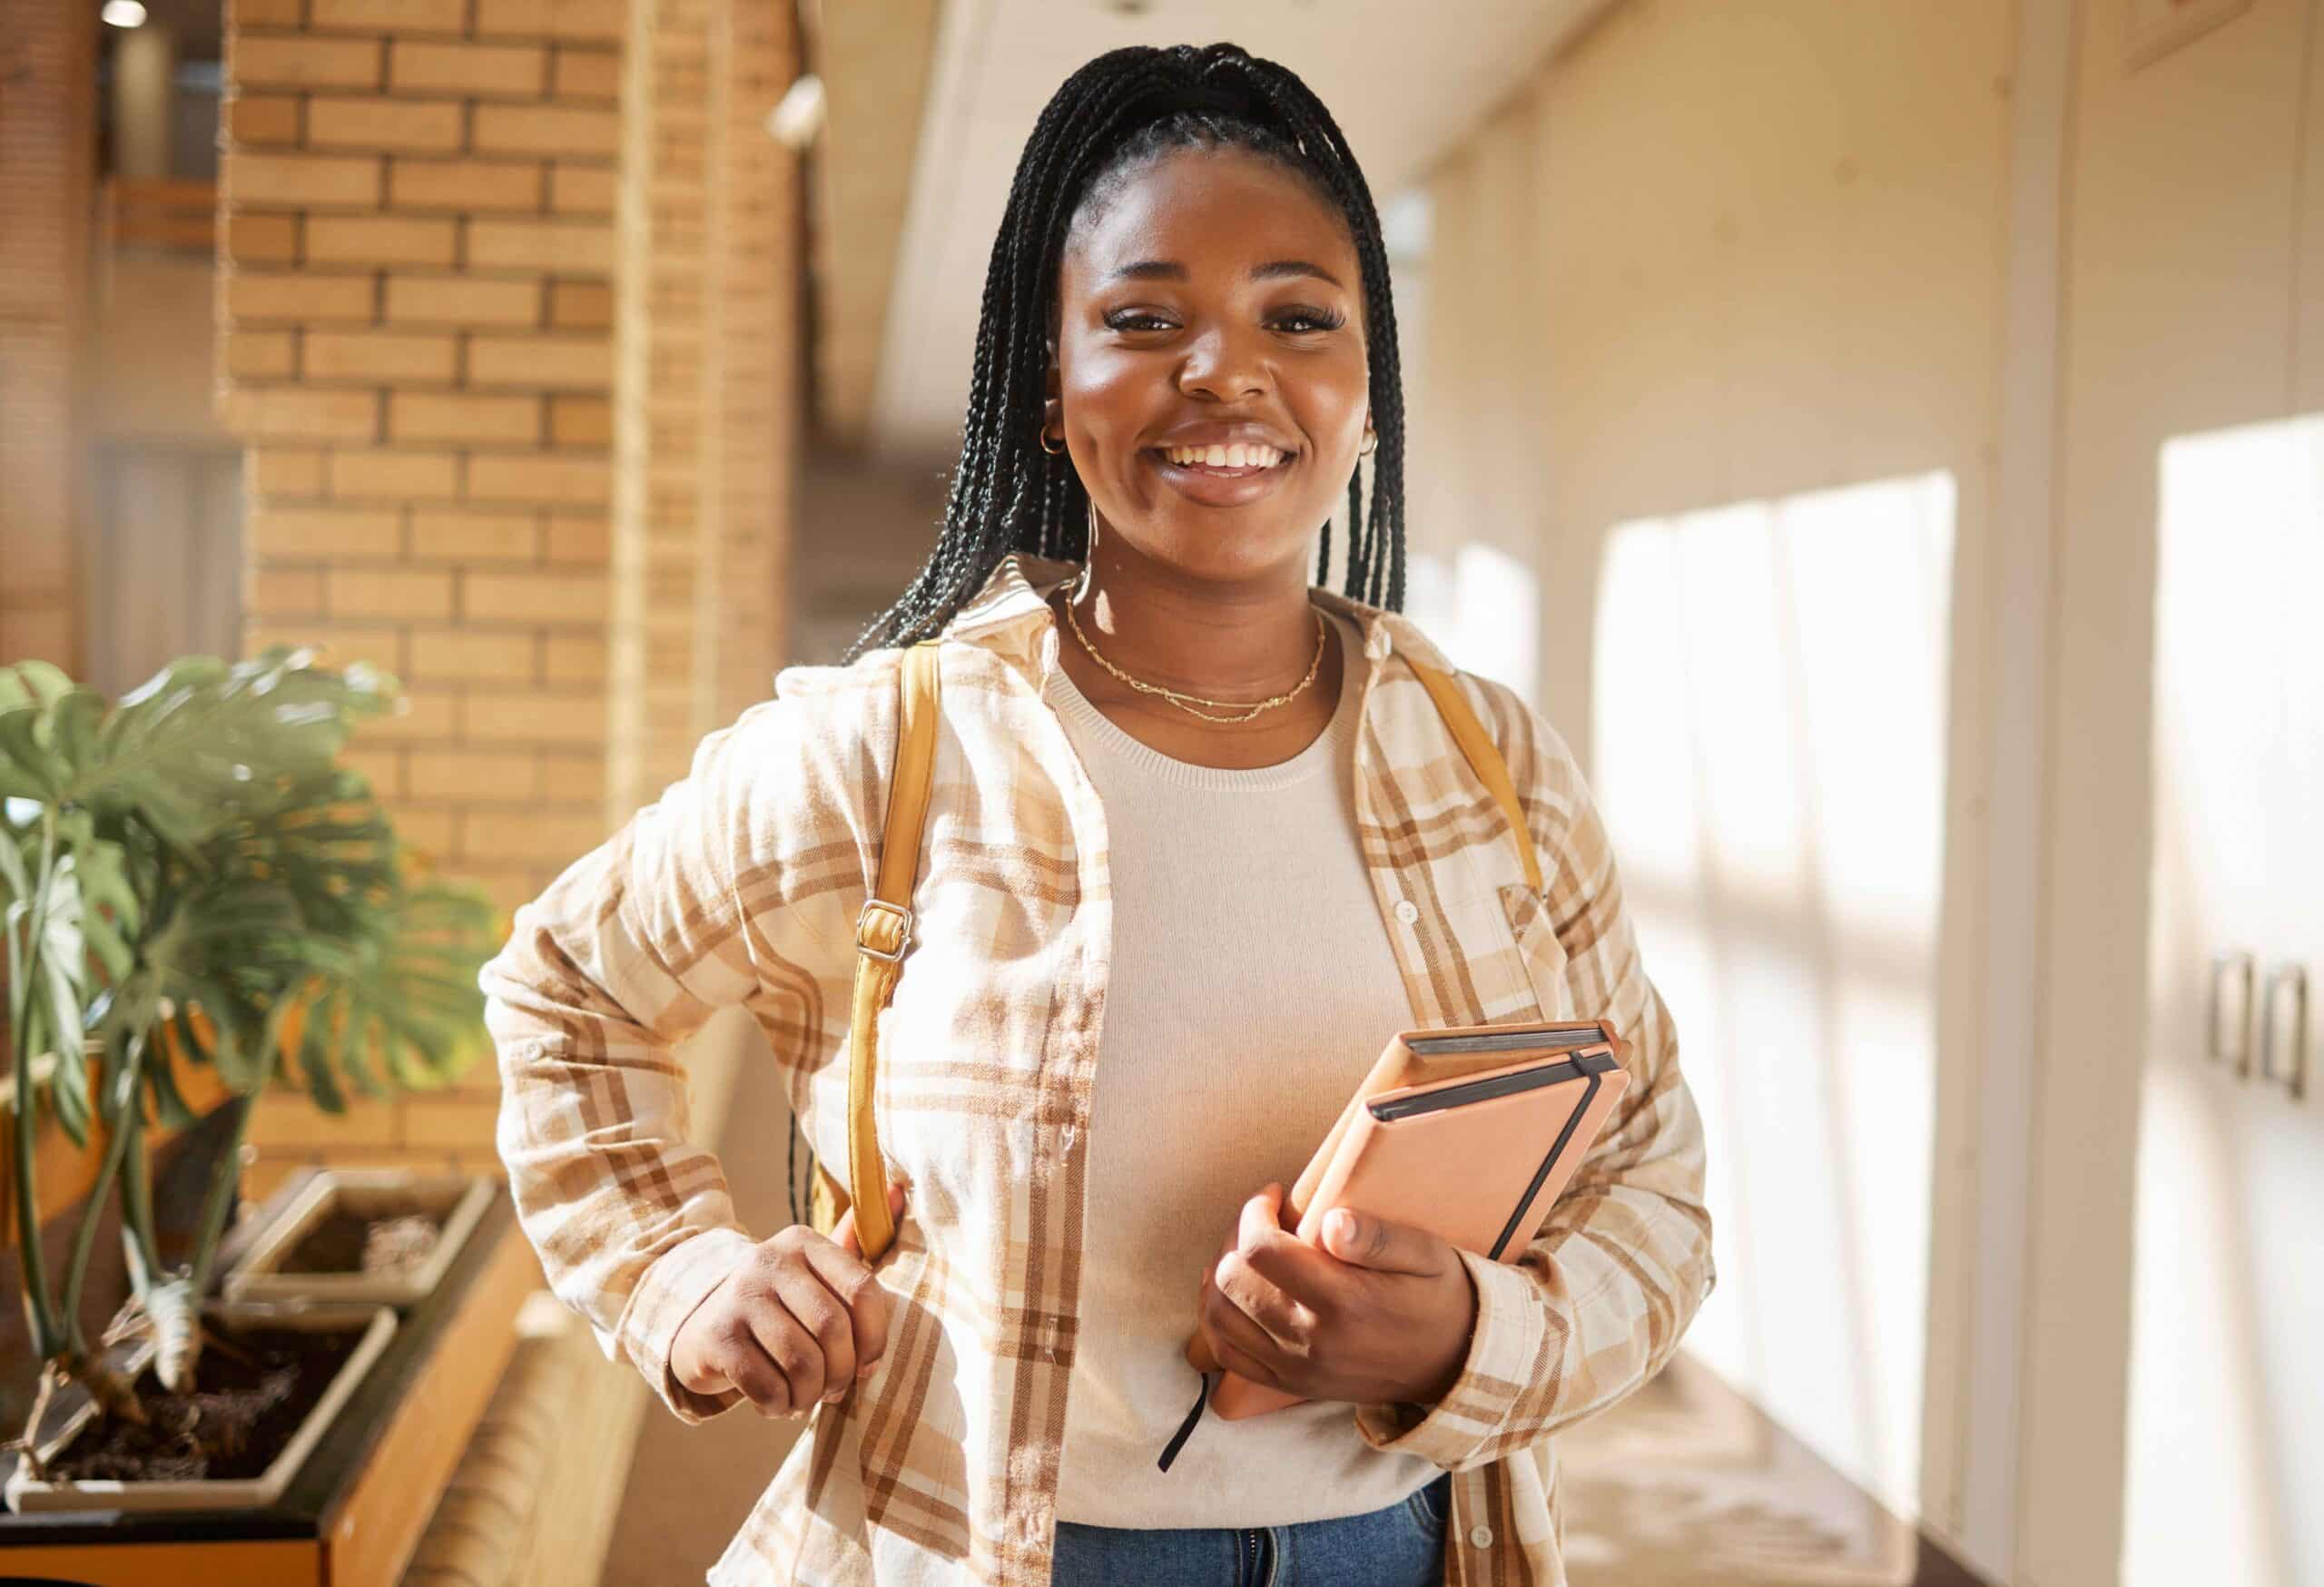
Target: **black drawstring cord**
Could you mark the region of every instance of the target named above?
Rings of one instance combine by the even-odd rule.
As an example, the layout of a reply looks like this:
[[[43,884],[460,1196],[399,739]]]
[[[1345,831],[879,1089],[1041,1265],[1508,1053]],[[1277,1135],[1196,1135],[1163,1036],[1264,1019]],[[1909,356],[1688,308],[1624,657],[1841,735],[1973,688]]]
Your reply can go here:
[[[1211,1374],[1204,1373],[1201,1378],[1201,1385],[1196,1400],[1157,1460],[1158,1469],[1167,1473],[1181,1450],[1198,1424],[1212,1388]]]

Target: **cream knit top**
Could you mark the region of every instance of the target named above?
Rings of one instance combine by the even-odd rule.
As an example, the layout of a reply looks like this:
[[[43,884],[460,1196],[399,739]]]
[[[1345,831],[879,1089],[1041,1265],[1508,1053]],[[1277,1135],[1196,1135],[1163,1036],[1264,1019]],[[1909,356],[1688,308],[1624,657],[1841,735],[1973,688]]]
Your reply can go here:
[[[1206,1413],[1167,1474],[1156,1460],[1194,1402],[1200,1380],[1184,1358],[1205,1271],[1234,1228],[1240,1203],[1272,1179],[1289,1187],[1386,1040],[1413,1020],[1354,831],[1352,758],[1365,658],[1354,626],[1330,613],[1345,665],[1340,703],[1325,732],[1293,759],[1265,768],[1218,769],[1179,762],[1142,744],[1110,721],[1058,668],[1048,694],[1103,803],[1110,848],[1114,940],[1092,1105],[1080,1293],[1058,1504],[1060,1521],[1136,1528],[1279,1525],[1364,1513],[1404,1498],[1438,1474],[1426,1458],[1375,1451],[1358,1434],[1351,1404],[1317,1401],[1235,1423]]]

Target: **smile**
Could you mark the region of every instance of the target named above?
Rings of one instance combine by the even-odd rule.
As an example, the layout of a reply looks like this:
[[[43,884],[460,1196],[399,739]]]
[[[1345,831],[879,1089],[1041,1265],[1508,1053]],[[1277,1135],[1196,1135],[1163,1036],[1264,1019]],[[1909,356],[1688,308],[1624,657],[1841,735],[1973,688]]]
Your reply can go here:
[[[1271,491],[1286,474],[1298,455],[1262,445],[1147,448],[1141,454],[1151,460],[1163,479],[1182,494],[1208,507],[1238,507]]]

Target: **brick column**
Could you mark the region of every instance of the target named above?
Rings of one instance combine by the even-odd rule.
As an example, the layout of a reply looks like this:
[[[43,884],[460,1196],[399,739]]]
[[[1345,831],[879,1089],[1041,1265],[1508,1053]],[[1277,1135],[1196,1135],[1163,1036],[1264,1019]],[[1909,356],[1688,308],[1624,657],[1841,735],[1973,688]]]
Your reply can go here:
[[[635,0],[630,18],[620,239],[621,365],[616,411],[610,804],[617,816],[650,801],[686,769],[699,738],[768,692],[770,675],[783,656],[783,591],[795,458],[798,250],[796,160],[764,132],[764,118],[797,70],[789,9],[745,0]]]
[[[4,0],[0,16],[8,44],[0,74],[0,664],[38,657],[79,675],[83,660],[76,545],[84,520],[86,435],[83,384],[94,147],[94,8],[34,0]]]
[[[366,729],[350,756],[375,781],[408,837],[513,908],[605,835],[613,282],[622,0],[234,0],[229,12],[222,314],[227,422],[249,442],[245,641],[319,643],[334,661],[371,660],[405,680],[409,714]],[[490,1157],[489,1066],[468,1093],[417,1097],[329,1120],[285,1098],[261,1111],[261,1148],[295,1156],[329,1147],[337,1158]]]

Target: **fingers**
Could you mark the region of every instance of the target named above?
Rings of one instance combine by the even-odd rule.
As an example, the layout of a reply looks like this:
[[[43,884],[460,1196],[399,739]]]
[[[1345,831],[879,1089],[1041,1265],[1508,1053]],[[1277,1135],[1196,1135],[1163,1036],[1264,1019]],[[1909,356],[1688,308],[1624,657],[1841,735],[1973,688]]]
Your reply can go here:
[[[1243,1203],[1238,1217],[1236,1247],[1247,1252],[1272,1241],[1289,1237],[1282,1228],[1281,1215],[1283,1187],[1278,1183],[1270,1183]]]
[[[1214,1268],[1215,1291],[1228,1306],[1248,1318],[1270,1338],[1286,1346],[1299,1346],[1313,1336],[1318,1319],[1317,1313],[1265,1275],[1238,1250],[1223,1257]]]
[[[1343,1261],[1374,1271],[1433,1276],[1443,1271],[1448,1247],[1443,1240],[1427,1232],[1346,1208],[1337,1208],[1324,1218],[1324,1249]]]
[[[888,1296],[869,1267],[856,1255],[834,1245],[822,1244],[806,1247],[806,1257],[817,1277],[845,1311],[850,1329],[854,1377],[869,1376],[885,1353],[888,1342],[889,1316]]]
[[[1216,1291],[1203,1316],[1201,1336],[1206,1341],[1217,1364],[1255,1383],[1270,1387],[1285,1387],[1280,1367],[1283,1358],[1278,1346],[1255,1323]]]
[[[856,1360],[852,1325],[847,1308],[806,1262],[787,1265],[775,1276],[774,1291],[787,1319],[764,1306],[753,1312],[753,1329],[790,1383],[793,1405],[804,1408],[819,1400],[834,1399],[853,1382]]]

